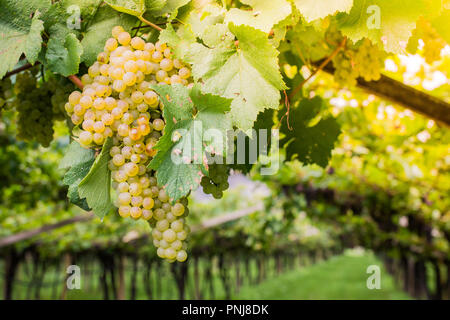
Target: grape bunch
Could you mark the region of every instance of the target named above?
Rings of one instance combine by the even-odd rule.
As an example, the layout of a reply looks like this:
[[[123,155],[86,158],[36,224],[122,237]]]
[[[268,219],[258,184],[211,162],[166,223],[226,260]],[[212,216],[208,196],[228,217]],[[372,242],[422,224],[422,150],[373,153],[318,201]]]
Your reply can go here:
[[[420,18],[417,23],[417,29],[415,30],[420,30],[419,36],[423,40],[424,44],[423,51],[423,55],[427,63],[430,64],[440,59],[442,49],[446,46],[446,42],[438,33],[431,24],[431,23],[423,18]]]
[[[73,91],[64,107],[75,125],[82,126],[77,140],[83,147],[97,147],[103,144],[107,137],[112,137],[113,145],[110,151],[111,159],[108,165],[113,179],[113,186],[117,194],[116,204],[120,217],[147,220],[153,228],[153,239],[159,256],[170,261],[185,261],[187,257],[185,240],[189,231],[184,219],[188,214],[187,199],[181,199],[172,204],[165,190],[159,187],[154,172],[146,167],[156,153],[154,147],[163,133],[165,124],[162,114],[163,106],[157,94],[151,88],[152,84],[169,84],[178,83],[189,86],[190,70],[180,61],[172,58],[172,50],[164,43],[159,42],[153,43],[147,42],[140,37],[132,38],[120,25],[112,29],[112,37],[106,41],[103,52],[99,53],[96,61],[81,78],[84,85],[83,92]]]
[[[13,87],[10,78],[5,78],[1,80],[0,81],[0,111],[3,109],[8,109],[12,106],[11,99],[12,99],[14,94],[13,91]]]
[[[52,94],[50,88],[44,83],[40,86],[36,78],[32,73],[28,71],[17,75],[14,89],[16,96],[14,103],[15,108],[18,113],[18,138],[24,140],[35,140],[45,147],[48,147],[53,138],[53,112],[51,104],[51,98]]]
[[[48,88],[52,88],[53,92],[52,91],[51,101],[53,116],[54,119],[59,120],[64,120],[66,115],[65,109],[65,105],[68,99],[69,94],[73,91],[74,87],[72,83],[65,78],[62,77],[58,79],[52,76],[45,84]]]
[[[337,83],[344,86],[352,86],[356,85],[356,80],[359,74],[358,70],[355,65],[353,58],[355,53],[351,50],[341,50],[332,59],[334,67],[335,67],[334,78]]]
[[[334,78],[337,83],[343,86],[352,86],[356,85],[358,76],[364,78],[364,80],[369,81],[379,80],[381,74],[380,72],[383,67],[383,62],[384,56],[382,51],[368,39],[366,38],[359,43],[354,44],[348,39],[344,40],[344,37],[335,25],[331,25],[328,29],[325,35],[325,39],[331,48],[337,48],[343,45],[343,46],[332,59],[333,64],[335,69],[334,74]]]
[[[214,163],[209,166],[209,176],[203,176],[201,180],[201,184],[203,191],[207,194],[211,194],[215,199],[219,199],[223,197],[223,192],[229,188],[228,177],[229,176],[228,167],[224,164],[218,164]]]
[[[360,77],[364,78],[365,81],[373,81],[379,80],[381,75],[380,71],[383,67],[383,53],[377,46],[372,44],[370,40],[366,38],[362,42],[355,52],[354,57],[355,64],[358,71]]]

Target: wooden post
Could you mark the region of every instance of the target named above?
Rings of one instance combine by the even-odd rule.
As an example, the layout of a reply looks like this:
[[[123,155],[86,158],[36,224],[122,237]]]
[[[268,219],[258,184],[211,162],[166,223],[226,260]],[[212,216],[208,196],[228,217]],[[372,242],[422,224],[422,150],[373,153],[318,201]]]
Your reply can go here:
[[[126,299],[126,295],[125,293],[126,289],[125,280],[125,270],[126,266],[125,265],[126,263],[125,258],[123,254],[119,254],[118,270],[119,276],[119,284],[117,290],[117,299],[120,300],[124,300]]]

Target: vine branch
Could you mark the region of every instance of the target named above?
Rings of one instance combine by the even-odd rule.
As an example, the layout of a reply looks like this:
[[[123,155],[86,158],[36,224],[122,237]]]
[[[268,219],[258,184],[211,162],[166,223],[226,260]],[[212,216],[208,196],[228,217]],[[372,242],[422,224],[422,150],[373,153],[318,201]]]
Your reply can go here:
[[[320,71],[324,69],[328,64],[346,44],[346,38],[343,39],[343,40],[336,49],[332,52],[330,56],[323,61],[318,68],[313,71],[309,77],[304,80],[290,93],[289,98],[292,99],[299,92],[306,82],[307,82],[313,77]]]
[[[29,69],[36,65],[38,65],[41,63],[37,62],[33,65],[30,63],[28,63],[11,71],[6,73],[4,77],[5,78],[9,77],[13,75]],[[84,85],[82,83],[80,79],[75,75],[68,76],[68,78],[72,83],[73,83],[81,90],[83,90]]]
[[[30,63],[28,63],[24,65],[11,71],[6,73],[4,77],[5,78],[7,78],[13,75],[21,72],[25,70],[29,69],[34,66]],[[38,62],[37,64],[39,64]]]

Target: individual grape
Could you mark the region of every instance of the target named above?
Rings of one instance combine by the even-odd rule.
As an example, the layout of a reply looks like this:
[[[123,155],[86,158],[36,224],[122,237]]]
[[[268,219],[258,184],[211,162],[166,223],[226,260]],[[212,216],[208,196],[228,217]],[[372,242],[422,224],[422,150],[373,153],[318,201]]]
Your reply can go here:
[[[119,34],[118,33],[117,39],[120,44],[124,46],[127,46],[129,43],[130,45],[131,37],[129,33],[124,31]]]

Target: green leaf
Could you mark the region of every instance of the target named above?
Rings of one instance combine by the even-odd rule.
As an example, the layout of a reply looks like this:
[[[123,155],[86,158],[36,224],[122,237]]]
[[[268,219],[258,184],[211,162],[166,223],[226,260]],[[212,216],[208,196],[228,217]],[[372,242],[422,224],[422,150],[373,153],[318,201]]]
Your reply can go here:
[[[131,15],[138,16],[136,17],[142,16],[146,9],[145,4],[145,0],[106,0],[104,1],[114,9],[120,12],[126,13]]]
[[[236,147],[239,139],[244,139],[245,149],[245,163],[239,163],[239,157],[243,157],[235,152],[234,157],[234,161],[231,167],[236,170],[238,170],[245,174],[250,172],[255,163],[252,162],[256,160],[250,153],[251,149],[250,148],[251,145],[256,146],[257,158],[261,155],[263,151],[260,147],[265,147],[264,154],[267,154],[268,150],[270,150],[271,142],[271,130],[274,125],[274,109],[267,109],[263,112],[259,113],[256,121],[255,121],[253,129],[255,130],[256,136],[243,133],[245,132],[238,132],[238,138],[235,143]],[[265,140],[260,140],[259,130],[263,130],[267,130],[267,136]]]
[[[307,22],[311,22],[311,21],[324,18],[329,15],[332,15],[338,12],[349,12],[353,5],[353,0],[323,0],[319,1],[315,0],[294,0],[294,4],[300,11],[303,16]]]
[[[173,48],[174,53],[175,57],[180,58],[178,59],[183,59],[187,52],[188,52],[191,45],[196,42],[196,38],[190,29],[191,28],[187,25],[181,27],[175,32],[171,24],[167,24],[166,29],[162,30],[160,33],[159,39],[161,42],[169,44],[169,46]]]
[[[287,94],[290,98],[291,102],[295,103],[301,99],[303,95],[303,91],[301,90],[293,96],[291,96],[292,92],[299,86],[303,83],[305,79],[301,74],[300,71],[303,65],[302,60],[294,55],[291,51],[287,51],[283,53],[283,60],[290,66],[296,70],[295,76],[291,77],[283,69],[284,78],[286,83],[291,90],[287,90]]]
[[[291,14],[287,17],[275,25],[273,27],[273,37],[270,41],[273,46],[275,47],[279,47],[281,41],[285,40],[287,32],[287,30],[297,25],[300,20],[300,13],[297,8],[293,8],[293,10]]]
[[[228,29],[227,25],[223,24],[218,24],[207,27],[200,36],[206,46],[210,47],[219,47],[219,46],[231,48],[233,44],[234,36]]]
[[[269,33],[273,26],[284,19],[291,14],[292,7],[288,0],[241,0],[242,3],[250,6],[254,9],[250,11],[233,8],[228,11],[225,18],[226,23],[232,22],[236,25],[247,25],[263,31]]]
[[[190,2],[192,0],[167,0],[164,6],[159,10],[155,10],[154,15],[157,16],[163,16],[167,18],[169,22],[175,18],[176,17],[178,13],[178,9],[184,6]]]
[[[190,92],[189,96],[197,110],[197,113],[189,118],[178,121],[171,126],[169,130],[166,130],[163,136],[155,147],[159,151],[149,165],[149,167],[156,171],[157,179],[160,185],[165,187],[168,194],[172,199],[176,200],[186,195],[192,190],[196,189],[199,186],[203,164],[205,149],[213,143],[209,141],[203,141],[203,134],[206,130],[215,129],[221,132],[224,139],[226,138],[226,133],[232,129],[231,122],[226,113],[230,108],[231,100],[218,96],[202,93],[199,86],[195,86]],[[177,132],[180,134],[179,140],[172,140],[172,135]],[[184,98],[184,94],[177,98],[171,98],[174,100]],[[222,146],[226,146],[225,142]]]
[[[60,24],[68,28],[72,28],[76,27],[76,23],[80,22],[80,30],[76,30],[79,31],[84,30],[85,27],[95,15],[102,1],[103,0],[63,0],[55,2],[42,18],[42,19],[47,30],[56,24]],[[77,21],[78,17],[81,21]]]
[[[301,57],[306,60],[317,61],[324,58],[329,56],[331,53],[329,46],[324,46],[325,30],[302,24],[297,24],[292,29],[287,32],[287,38],[293,45],[289,47],[289,50],[297,54],[299,61]]]
[[[111,31],[114,26],[120,25],[127,31],[131,31],[131,29],[136,23],[138,21],[136,17],[126,14],[117,12],[109,6],[104,6],[99,8],[91,22],[87,27],[86,32],[81,42],[83,49],[82,61],[91,66],[96,60],[99,53],[103,51],[104,45],[107,39],[111,37]]]
[[[82,198],[80,198],[78,191],[78,184],[73,184],[69,186],[67,196],[70,202],[71,203],[77,206],[86,211],[91,211],[91,209],[88,205],[86,199]]]
[[[159,95],[162,100],[164,107],[164,114],[166,119],[169,117],[174,117],[176,121],[178,121],[192,118],[192,112],[194,105],[189,95],[189,90],[187,87],[180,84],[176,84],[172,85],[163,84],[161,85],[151,85],[151,88]]]
[[[94,162],[94,151],[92,150],[81,147],[78,142],[74,141],[69,145],[64,157],[59,164],[59,169],[69,169],[64,176],[63,183],[69,186],[68,192],[67,196],[70,202],[87,211],[91,209],[87,204],[86,199],[81,199],[78,193],[78,188],[79,184],[88,173]]]
[[[30,0],[20,1],[0,0],[0,50],[1,54],[0,73],[0,79],[16,65],[19,60],[23,52],[31,64],[36,61],[41,50],[42,40],[41,34],[44,29],[44,23],[40,18],[41,14],[50,8],[50,1],[32,1]]]
[[[204,91],[232,99],[231,114],[234,125],[244,131],[251,128],[259,113],[267,108],[275,109],[279,107],[280,91],[286,88],[278,68],[278,52],[269,42],[265,33],[248,26],[235,26],[230,23],[230,31],[239,39],[239,49],[220,47],[210,49],[200,44],[193,44],[185,59],[193,65],[192,69],[195,80],[204,82]]]
[[[67,169],[78,164],[87,162],[94,159],[94,151],[90,149],[83,148],[77,141],[72,141],[59,165],[59,169]]]
[[[145,0],[145,4],[146,10],[145,14],[147,14],[147,13],[152,16],[156,16],[156,14],[160,12],[166,4],[167,0]]]
[[[53,72],[66,76],[72,75],[78,73],[83,48],[76,35],[70,32],[66,32],[57,32],[51,35],[47,47],[46,56],[45,56],[49,69]]]
[[[89,172],[94,162],[94,159],[90,159],[92,160],[86,162],[75,165],[65,174],[63,181],[64,184],[69,186],[67,196],[70,202],[74,204],[87,211],[91,210],[88,205],[86,199],[80,197],[78,192],[78,188],[80,183]]]
[[[224,12],[220,7],[212,6],[208,6],[202,9],[201,14],[196,11],[192,11],[188,16],[186,20],[186,25],[189,25],[191,29],[195,36],[203,40],[205,44],[209,47],[216,46],[219,42],[224,41],[220,38],[226,33],[231,37],[231,40],[234,40],[234,36],[229,32],[226,24],[223,24],[224,16],[225,16]],[[216,44],[207,43],[204,39],[208,38],[215,42]]]
[[[448,44],[450,44],[450,9],[447,9],[442,11],[441,15],[431,20],[432,25],[439,34],[447,43]]]
[[[298,107],[290,110],[289,122],[292,130],[289,129],[286,118],[281,125],[281,132],[286,136],[280,141],[281,145],[287,144],[286,151],[286,157],[287,161],[292,160],[296,154],[299,160],[306,164],[317,164],[322,167],[326,167],[331,156],[331,152],[340,133],[340,127],[335,118],[331,117],[322,118],[320,121],[313,125],[309,124],[319,116],[320,112],[324,105],[324,101],[319,97],[315,97],[312,99],[303,99]]]
[[[239,41],[239,46],[241,50],[243,57],[247,59],[252,66],[267,80],[275,87],[279,90],[285,90],[286,88],[279,70],[278,63],[278,51],[268,42],[267,38],[264,34],[246,26],[237,27],[231,24],[230,27],[230,31],[236,36]]]
[[[66,185],[71,185],[77,182],[79,183],[89,172],[95,160],[94,158],[88,161],[80,163],[77,164],[72,166],[66,173],[63,179],[63,183]]]
[[[349,14],[343,13],[338,14],[339,30],[348,37],[355,43],[365,37],[370,39],[373,43],[385,48],[387,52],[400,53],[404,52],[412,32],[416,26],[416,22],[419,17],[428,12],[427,0],[408,1],[398,0],[384,1],[386,0],[354,0],[354,5]]]
[[[112,146],[112,139],[108,138],[104,144],[101,153],[97,157],[89,172],[80,183],[78,187],[80,198],[86,198],[88,205],[96,215],[102,219],[112,208],[110,192],[111,177],[111,173],[108,167],[108,162],[110,159],[110,154],[109,152]]]

